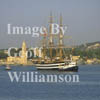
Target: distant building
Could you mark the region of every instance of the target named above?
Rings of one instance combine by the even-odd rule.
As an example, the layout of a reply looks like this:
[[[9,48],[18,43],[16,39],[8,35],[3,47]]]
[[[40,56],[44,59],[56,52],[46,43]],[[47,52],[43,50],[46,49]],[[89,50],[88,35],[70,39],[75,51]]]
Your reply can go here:
[[[93,59],[87,59],[86,63],[88,64],[92,64],[94,62]]]
[[[25,41],[23,41],[22,46],[21,56],[19,57],[11,57],[13,56],[7,57],[7,63],[10,64],[16,64],[14,63],[19,64],[27,64],[27,54],[26,45]]]
[[[80,58],[80,56],[72,56],[72,60],[74,61],[78,61]]]
[[[100,43],[96,43],[96,44],[88,46],[87,50],[88,49],[95,49],[100,48]]]

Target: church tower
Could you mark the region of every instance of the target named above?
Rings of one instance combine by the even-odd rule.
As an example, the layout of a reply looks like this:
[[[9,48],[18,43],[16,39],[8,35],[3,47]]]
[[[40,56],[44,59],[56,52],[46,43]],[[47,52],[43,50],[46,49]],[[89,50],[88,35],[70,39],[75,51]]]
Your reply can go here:
[[[23,64],[27,64],[27,55],[26,44],[24,40],[22,44],[22,48],[21,59],[21,63]]]

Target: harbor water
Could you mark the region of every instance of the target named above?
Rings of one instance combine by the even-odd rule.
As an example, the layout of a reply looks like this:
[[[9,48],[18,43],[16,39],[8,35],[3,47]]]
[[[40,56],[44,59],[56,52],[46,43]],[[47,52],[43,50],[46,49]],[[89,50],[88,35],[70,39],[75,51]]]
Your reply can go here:
[[[56,82],[42,82],[44,83],[36,82],[11,82],[10,78],[9,77],[8,72],[6,69],[5,71],[5,66],[0,66],[0,100],[100,100],[100,65],[80,65],[79,67],[79,71],[77,72],[69,72],[53,70],[49,71],[38,71],[34,68],[36,67],[30,66],[25,67],[19,66],[12,66],[11,69],[13,70],[8,70],[11,72],[22,72],[20,71],[29,72],[36,71],[39,73],[47,75],[48,74],[54,74],[58,75],[60,74],[64,75],[69,74],[74,75],[79,75],[79,81],[81,82],[73,83],[60,82],[62,83]]]

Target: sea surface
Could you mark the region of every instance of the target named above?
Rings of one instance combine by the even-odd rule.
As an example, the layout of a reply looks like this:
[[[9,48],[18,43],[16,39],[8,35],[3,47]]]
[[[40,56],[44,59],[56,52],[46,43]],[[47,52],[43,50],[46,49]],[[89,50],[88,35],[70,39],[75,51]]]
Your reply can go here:
[[[15,71],[19,72],[23,71],[28,72],[36,71],[41,74],[46,74],[44,75],[52,74],[61,75],[59,74],[65,75],[69,74],[74,75],[74,74],[79,75],[79,78],[80,82],[76,83],[71,82],[73,83],[61,82],[62,83],[56,82],[50,82],[52,83],[44,82],[45,83],[36,82],[38,83],[34,82],[11,82],[9,76],[8,77],[8,72],[9,71],[5,70],[5,66],[0,66],[0,100],[100,100],[100,65],[80,65],[79,67],[79,71],[77,72],[71,72],[53,71],[38,71],[32,66],[23,67],[21,66],[14,66],[10,67],[12,68],[11,72],[15,72]]]

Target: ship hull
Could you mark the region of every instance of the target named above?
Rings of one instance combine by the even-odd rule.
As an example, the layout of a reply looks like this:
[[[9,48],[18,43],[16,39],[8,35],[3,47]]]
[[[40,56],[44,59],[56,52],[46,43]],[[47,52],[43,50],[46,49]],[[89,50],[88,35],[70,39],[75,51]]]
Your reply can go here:
[[[36,68],[39,70],[54,70],[67,71],[78,71],[78,66],[76,64],[72,65],[71,64],[67,65],[64,64],[66,63],[57,63],[53,64],[35,64]]]
[[[64,65],[64,63],[50,63],[48,64],[35,64],[36,68],[40,70],[56,70],[60,68],[57,66],[61,65]]]
[[[78,66],[72,66],[72,67],[64,69],[58,69],[61,71],[72,71],[77,72],[78,70]]]

